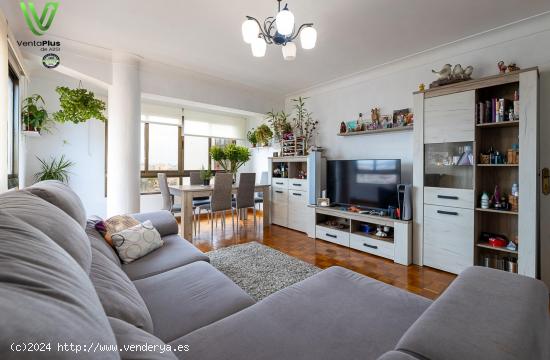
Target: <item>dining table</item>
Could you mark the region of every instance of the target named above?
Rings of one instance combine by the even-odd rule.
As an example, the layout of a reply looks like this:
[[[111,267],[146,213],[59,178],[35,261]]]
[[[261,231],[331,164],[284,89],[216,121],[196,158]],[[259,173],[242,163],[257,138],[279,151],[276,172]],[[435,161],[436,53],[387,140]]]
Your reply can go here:
[[[194,213],[193,204],[193,198],[208,197],[212,195],[213,185],[169,185],[170,194],[181,199],[181,215],[180,234],[184,239],[191,240],[193,239],[193,217]],[[255,191],[263,194],[263,226],[268,227],[271,223],[270,217],[271,201],[270,185],[266,184],[255,184]],[[236,194],[238,190],[238,185],[234,184],[232,188],[232,193]]]

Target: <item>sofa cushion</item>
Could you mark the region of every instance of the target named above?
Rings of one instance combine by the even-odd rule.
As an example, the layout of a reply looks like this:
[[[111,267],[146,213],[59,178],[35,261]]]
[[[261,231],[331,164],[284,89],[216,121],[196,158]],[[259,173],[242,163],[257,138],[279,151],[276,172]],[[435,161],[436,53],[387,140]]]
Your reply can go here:
[[[29,187],[24,190],[40,197],[58,207],[65,212],[80,224],[83,229],[86,225],[86,212],[82,202],[78,195],[67,185],[59,181],[50,180],[37,183]]]
[[[90,277],[105,311],[108,316],[114,317],[125,321],[148,332],[153,332],[153,323],[148,310],[144,302],[133,283],[130,280],[125,273],[102,253],[94,248],[92,248],[92,261]]]
[[[177,359],[173,352],[169,350],[169,346],[153,335],[142,330],[124,321],[115,318],[109,317],[109,321],[116,338],[120,355],[122,360],[175,360]]]
[[[150,312],[154,326],[154,334],[164,341],[168,342],[189,333],[194,330],[226,317],[247,307],[254,303],[253,299],[223,274],[208,263],[200,261],[147,278],[134,281]]]
[[[74,359],[77,355],[72,351],[58,352],[57,344],[73,344],[83,346],[90,343],[116,347],[116,341],[108,321],[88,276],[69,254],[41,232],[0,209],[0,309],[2,329],[0,333],[0,351],[2,359],[34,359],[39,358]],[[10,352],[11,343],[19,345],[26,343],[40,343],[51,344],[51,352],[42,353],[32,352]],[[82,352],[78,353],[78,358],[87,359],[97,358],[97,354]],[[102,354],[102,359],[119,359],[118,353],[108,352]]]
[[[121,268],[121,262],[118,255],[112,247],[108,245],[101,234],[96,230],[95,225],[97,221],[101,219],[93,218],[87,221],[86,229],[86,233],[90,242],[91,247],[99,251],[116,265]]]
[[[105,230],[102,234],[104,237],[106,242],[111,246],[113,246],[112,235],[119,232],[130,228],[140,224],[140,222],[133,217],[129,215],[116,215],[102,222]],[[98,230],[101,234],[102,231],[99,228]]]
[[[160,211],[150,212],[144,213],[132,214],[131,216],[140,222],[145,222],[146,220],[150,220],[155,228],[156,228],[163,237],[169,235],[178,234],[178,224],[174,216],[171,212],[164,210]]]
[[[539,280],[498,270],[479,267],[471,267],[462,272],[447,289],[412,326],[398,343],[397,349],[416,354],[423,359],[444,359],[449,360],[468,359],[501,360],[524,359],[550,359],[550,316],[548,312],[548,288]]]
[[[430,304],[429,300],[340,267],[332,267],[298,283],[274,293],[251,307],[198,330],[171,343],[173,345],[188,344],[191,351],[185,355],[187,359],[284,359],[322,360],[345,359],[375,359],[394,348],[402,335]]]
[[[376,360],[424,360],[426,359],[418,358],[410,354],[400,351],[389,351],[381,356]]]
[[[91,257],[90,243],[85,232],[77,222],[63,211],[57,207],[39,197],[24,191],[12,191],[0,194],[0,208],[42,232],[71,255],[82,268],[88,273],[90,271]]]
[[[198,261],[209,261],[208,257],[189,242],[176,235],[169,235],[162,238],[164,245],[143,257],[129,264],[123,264],[122,267],[131,280],[135,280],[145,278],[154,275],[179,267]]]
[[[128,264],[148,254],[162,246],[164,243],[158,231],[152,226],[151,221],[147,220],[145,222],[113,234],[112,234],[111,239],[120,258],[124,264]]]

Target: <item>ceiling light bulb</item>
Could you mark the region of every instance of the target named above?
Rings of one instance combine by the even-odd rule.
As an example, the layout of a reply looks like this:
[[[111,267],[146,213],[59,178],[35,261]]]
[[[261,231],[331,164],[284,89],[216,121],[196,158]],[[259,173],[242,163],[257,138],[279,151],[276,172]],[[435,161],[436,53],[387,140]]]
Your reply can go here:
[[[294,29],[294,15],[286,7],[276,15],[276,25],[277,31],[281,34],[286,36],[291,34]]]
[[[264,57],[266,52],[267,45],[264,39],[260,37],[256,37],[252,42],[251,45],[252,53],[254,57]]]
[[[317,38],[317,34],[316,30],[312,27],[305,27],[301,32],[300,37],[302,48],[307,50],[308,49],[312,49],[315,47]]]
[[[285,60],[290,61],[295,59],[296,57],[296,46],[294,43],[290,42],[284,46],[282,47],[282,51],[284,59]]]
[[[242,25],[242,34],[244,42],[248,44],[251,44],[258,35],[259,33],[259,27],[257,23],[253,20],[248,20],[244,21]]]

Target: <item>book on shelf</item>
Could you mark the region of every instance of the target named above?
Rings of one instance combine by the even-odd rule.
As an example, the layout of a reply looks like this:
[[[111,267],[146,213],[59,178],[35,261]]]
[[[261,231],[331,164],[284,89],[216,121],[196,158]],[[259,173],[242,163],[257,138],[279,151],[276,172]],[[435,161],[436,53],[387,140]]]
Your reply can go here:
[[[503,98],[492,98],[494,99],[479,102],[476,107],[476,114],[479,124],[494,123],[502,122],[507,121],[514,120],[515,107],[518,107],[513,101]]]

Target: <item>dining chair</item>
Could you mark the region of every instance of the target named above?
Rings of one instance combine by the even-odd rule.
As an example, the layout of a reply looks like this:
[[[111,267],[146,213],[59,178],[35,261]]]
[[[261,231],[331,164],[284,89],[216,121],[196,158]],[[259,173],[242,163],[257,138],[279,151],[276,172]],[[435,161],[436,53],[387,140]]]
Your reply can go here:
[[[200,232],[200,219],[201,211],[207,207],[205,206],[210,204],[210,197],[197,197],[193,199],[193,216],[195,236],[197,233],[197,231]],[[191,171],[190,174],[190,185],[203,185],[203,181],[201,179],[199,171]]]
[[[211,197],[210,198],[210,204],[206,206],[209,211],[211,226],[211,233],[213,237],[214,221],[217,227],[217,215],[222,213],[221,223],[223,228],[225,228],[225,216],[227,211],[230,210],[232,218],[232,224],[234,228],[234,212],[232,198],[233,176],[231,173],[216,173],[214,180],[214,184]]]
[[[248,207],[253,209],[254,225],[256,225],[255,189],[256,175],[255,173],[241,173],[238,187],[236,201],[232,204],[236,210],[237,214],[237,225],[242,212],[247,211]]]
[[[181,205],[174,203],[174,196],[170,193],[168,185],[166,173],[157,173],[157,177],[162,198],[162,210],[168,210],[173,214],[177,213],[181,213]]]
[[[260,210],[260,206],[263,206],[263,192],[259,192],[255,193],[255,204],[259,205],[258,206],[258,210]],[[263,185],[268,185],[268,172],[265,171],[261,173],[260,184]]]

